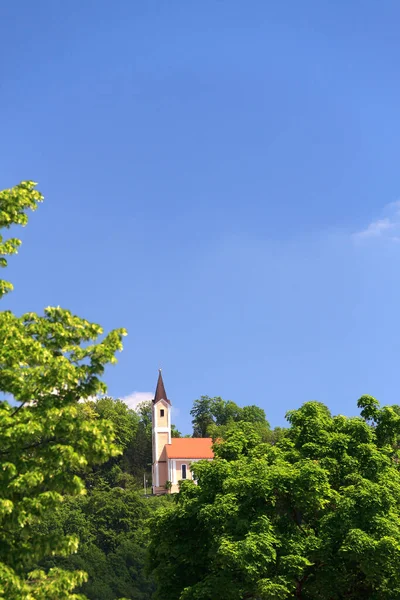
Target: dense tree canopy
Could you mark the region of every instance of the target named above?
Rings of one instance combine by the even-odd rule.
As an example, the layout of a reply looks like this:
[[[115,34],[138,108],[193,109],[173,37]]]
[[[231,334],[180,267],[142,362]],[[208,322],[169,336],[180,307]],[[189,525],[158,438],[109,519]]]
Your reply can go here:
[[[338,600],[343,598],[381,600],[400,599],[400,572],[398,568],[400,556],[400,479],[397,448],[400,431],[400,412],[398,407],[380,407],[372,397],[362,397],[359,402],[362,416],[357,418],[333,417],[325,406],[316,402],[307,403],[301,408],[287,414],[290,428],[275,445],[263,442],[255,427],[245,422],[234,423],[215,446],[216,460],[212,462],[198,462],[193,468],[198,485],[190,481],[183,482],[175,503],[152,522],[151,562],[158,584],[157,598],[165,600],[206,600],[219,597],[228,600],[257,599],[261,600],[299,598],[306,600]]]
[[[47,558],[42,564],[46,569],[54,567],[87,572],[89,577],[79,590],[90,600],[113,600],[123,598],[138,600],[151,599],[155,588],[154,580],[148,576],[145,568],[147,544],[149,534],[147,520],[156,507],[164,506],[170,497],[155,498],[144,498],[135,487],[132,481],[121,478],[120,485],[97,484],[87,495],[68,499],[57,513],[51,513],[42,520],[41,528],[54,531],[58,535],[74,534],[80,539],[78,552],[65,558]]]
[[[169,501],[170,497],[143,497],[143,477],[136,469],[145,468],[149,457],[142,453],[143,440],[137,433],[147,428],[150,406],[146,404],[139,406],[137,411],[128,408],[123,402],[109,398],[102,398],[79,405],[88,418],[93,418],[93,414],[99,418],[106,417],[114,426],[116,446],[122,451],[119,455],[98,466],[86,467],[83,477],[86,484],[86,495],[66,499],[59,509],[44,516],[37,528],[38,533],[51,531],[58,536],[75,535],[80,539],[77,553],[64,558],[56,556],[42,560],[39,566],[47,570],[51,568],[61,568],[73,571],[78,569],[87,573],[90,578],[78,589],[90,600],[115,600],[123,598],[141,600],[151,598],[155,588],[153,578],[148,576],[145,566],[149,532],[147,520],[154,510]],[[138,464],[141,456],[144,464]]]
[[[260,407],[253,405],[243,407],[239,407],[235,402],[217,397],[201,396],[200,399],[195,400],[190,413],[192,417],[193,433],[193,437],[204,437],[220,435],[219,427],[223,427],[233,422],[246,422],[257,423],[262,426],[265,430],[269,430],[269,424],[266,418],[265,411]]]
[[[106,419],[112,424],[115,437],[115,443],[119,450],[119,454],[101,465],[94,465],[90,470],[86,469],[84,477],[88,488],[92,488],[103,480],[112,485],[118,480],[122,474],[132,476],[138,486],[143,486],[144,478],[150,482],[151,476],[152,449],[151,402],[143,402],[134,410],[129,408],[124,402],[107,397],[102,397],[85,403],[81,408],[88,417]]]

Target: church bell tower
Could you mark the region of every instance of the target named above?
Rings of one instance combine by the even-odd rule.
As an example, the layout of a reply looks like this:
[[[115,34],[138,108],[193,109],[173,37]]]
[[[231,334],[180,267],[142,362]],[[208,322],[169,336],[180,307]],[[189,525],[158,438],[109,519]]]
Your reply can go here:
[[[165,493],[165,485],[168,478],[168,472],[167,459],[165,447],[167,444],[171,444],[171,403],[166,394],[162,376],[161,369],[159,369],[159,374],[154,398],[152,402],[152,488],[154,494]]]

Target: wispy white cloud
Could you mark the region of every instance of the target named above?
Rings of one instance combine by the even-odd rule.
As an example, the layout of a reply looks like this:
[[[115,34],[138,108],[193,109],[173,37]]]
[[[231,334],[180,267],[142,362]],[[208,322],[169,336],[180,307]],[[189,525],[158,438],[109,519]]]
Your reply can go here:
[[[395,225],[388,217],[384,219],[378,220],[369,224],[367,228],[355,234],[359,238],[368,238],[382,236],[389,232]]]
[[[140,403],[153,399],[154,395],[152,392],[143,392],[135,391],[125,397],[121,397],[121,400],[127,404],[129,408],[135,409]]]
[[[400,200],[385,206],[382,217],[370,223],[365,229],[353,234],[353,239],[359,242],[370,239],[386,239],[396,242],[400,241]]]
[[[135,409],[140,403],[154,399],[154,393],[150,392],[141,392],[135,391],[130,394],[124,397],[119,398],[127,404],[129,408]],[[177,418],[180,414],[180,410],[174,406],[171,406],[171,410],[172,418]]]

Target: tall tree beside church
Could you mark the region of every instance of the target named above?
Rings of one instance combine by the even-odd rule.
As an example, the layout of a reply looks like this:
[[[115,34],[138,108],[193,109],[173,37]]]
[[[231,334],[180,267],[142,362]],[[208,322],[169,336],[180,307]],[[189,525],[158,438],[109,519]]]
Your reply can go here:
[[[150,479],[151,475],[152,453],[152,405],[151,401],[146,401],[139,404],[136,409],[139,419],[136,435],[132,445],[127,451],[126,455],[129,463],[129,470],[133,475],[142,481],[144,476]]]
[[[102,397],[95,400],[91,400],[80,405],[81,409],[88,419],[106,419],[112,424],[114,433],[114,441],[119,450],[119,454],[110,458],[101,465],[93,465],[91,469],[86,468],[82,473],[87,488],[91,489],[102,482],[112,485],[117,482],[122,483],[121,475],[123,479],[126,475],[133,475],[132,462],[131,456],[135,453],[136,448],[137,434],[139,426],[139,416],[135,410],[129,408],[123,401],[109,397]],[[137,478],[139,484],[143,482],[143,476]]]
[[[77,549],[78,541],[75,535],[58,536],[54,531],[44,531],[39,535],[36,528],[44,516],[59,507],[66,493],[70,496],[82,494],[84,486],[78,474],[87,464],[100,463],[118,453],[117,447],[113,443],[113,430],[108,420],[89,419],[80,410],[79,400],[106,391],[101,379],[106,364],[116,362],[115,353],[122,348],[121,338],[126,333],[122,329],[113,331],[99,341],[103,331],[101,327],[58,307],[48,307],[41,316],[31,312],[18,317],[8,311],[0,313],[0,391],[13,397],[14,405],[2,399],[0,408],[0,596],[12,600],[78,599],[72,590],[86,579],[85,573],[56,569],[45,572],[41,570],[29,571],[36,562],[47,555],[67,555]],[[16,225],[26,225],[28,209],[34,210],[42,199],[33,182],[27,181],[0,193],[0,228],[4,231]],[[3,234],[0,238],[0,265],[6,267],[8,255],[16,253],[21,241],[16,238],[4,239]],[[0,280],[0,296],[10,291],[13,286],[8,282]]]
[[[157,598],[164,600],[208,600],[213,597],[228,600],[287,600],[294,598],[305,600],[340,600],[344,598],[355,600],[400,600],[400,474],[399,469],[400,407],[381,407],[371,396],[359,399],[361,417],[332,416],[325,406],[317,402],[310,402],[287,415],[290,425],[284,437],[274,445],[263,443],[256,427],[246,422],[232,423],[215,447],[216,459],[212,462],[197,462],[193,468],[198,485],[189,480],[184,482],[174,504],[154,519],[151,525],[150,561],[158,584]]]
[[[213,399],[207,396],[201,396],[201,398],[194,401],[193,406],[190,413],[193,418],[192,420],[193,430],[193,437],[207,437],[209,427],[215,423],[215,422],[212,410],[212,405]]]
[[[249,422],[258,425],[266,434],[270,429],[264,410],[256,405],[251,405],[243,407],[239,407],[235,402],[217,397],[201,396],[200,399],[195,400],[191,411],[193,430],[193,437],[215,437],[223,435],[225,426],[233,422]]]

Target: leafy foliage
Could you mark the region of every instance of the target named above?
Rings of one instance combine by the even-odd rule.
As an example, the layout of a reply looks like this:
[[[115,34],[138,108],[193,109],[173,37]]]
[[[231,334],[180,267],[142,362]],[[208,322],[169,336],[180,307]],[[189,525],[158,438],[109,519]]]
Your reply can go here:
[[[373,398],[363,397],[358,401],[364,418],[333,417],[325,406],[316,402],[306,403],[301,409],[288,412],[290,428],[275,444],[265,443],[254,425],[243,422],[233,423],[225,432],[225,438],[215,444],[216,460],[199,462],[192,468],[199,485],[184,481],[174,504],[152,521],[151,563],[158,585],[156,597],[166,599],[196,600],[220,597],[226,600],[301,598],[305,600],[350,599],[393,600],[400,597],[400,573],[398,569],[400,546],[400,476],[398,467],[397,444],[400,427],[398,407],[381,407]]]
[[[130,449],[126,454],[126,469],[139,480],[143,481],[143,475],[151,481],[152,447],[152,403],[150,401],[140,403],[136,409],[139,419],[139,423],[135,439]]]
[[[25,226],[28,221],[27,210],[36,210],[38,203],[43,201],[43,196],[35,188],[36,184],[31,181],[25,181],[12,188],[0,191],[0,230],[9,229],[13,226],[18,225]],[[12,238],[4,239],[4,235],[0,235],[0,267],[6,267],[8,263],[6,257],[17,253],[22,241],[17,238]],[[13,289],[12,283],[0,279],[0,298]]]
[[[70,535],[78,536],[80,543],[76,553],[64,558],[57,556],[42,560],[39,567],[47,570],[57,568],[73,571],[79,570],[88,573],[88,580],[80,585],[79,591],[90,600],[143,599],[151,598],[155,588],[154,579],[147,575],[145,567],[149,532],[147,522],[154,509],[169,502],[169,497],[144,497],[138,485],[143,482],[132,471],[130,459],[141,448],[135,445],[142,442],[136,435],[146,421],[149,407],[141,406],[138,412],[130,410],[122,401],[102,398],[79,405],[88,419],[105,417],[114,425],[116,444],[122,453],[103,464],[87,469],[84,475],[87,491],[87,495],[67,498],[57,511],[44,515],[38,528],[39,533],[53,531],[59,538]]]
[[[13,398],[13,406],[4,399],[0,404],[0,595],[11,600],[31,600],[49,598],[68,599],[79,598],[71,591],[87,577],[81,572],[72,573],[56,569],[46,573],[42,570],[28,571],[43,557],[54,554],[67,555],[76,551],[78,543],[75,535],[58,536],[53,530],[37,534],[37,524],[62,503],[65,495],[78,496],[84,492],[84,483],[77,473],[90,464],[100,463],[119,452],[113,441],[112,425],[105,420],[87,418],[79,408],[80,400],[106,390],[100,378],[106,364],[116,362],[115,353],[122,348],[121,338],[126,333],[122,329],[113,331],[99,341],[103,333],[101,328],[58,307],[48,307],[41,316],[30,312],[18,318],[9,311],[0,313],[0,390]],[[6,228],[27,222],[27,209],[34,209],[42,199],[33,182],[23,182],[18,186],[0,193],[0,227]],[[7,265],[4,256],[15,253],[21,242],[15,238],[5,240],[0,237],[1,265]],[[0,296],[12,289],[11,284],[1,281]]]
[[[171,424],[171,437],[179,438],[183,436],[182,435],[180,431],[178,430],[174,424]]]
[[[223,430],[219,429],[234,422],[246,422],[257,423],[265,432],[270,429],[264,410],[254,405],[246,406],[242,408],[232,401],[228,401],[224,400],[220,397],[201,396],[200,399],[195,400],[191,411],[193,430],[193,437],[216,437],[223,434]]]
[[[140,418],[136,411],[129,409],[125,403],[119,400],[115,400],[109,397],[104,397],[94,400],[92,399],[80,405],[80,408],[87,419],[105,419],[112,424],[114,435],[114,443],[118,449],[118,453],[110,458],[105,462],[101,464],[95,464],[83,471],[82,476],[85,482],[86,488],[90,490],[102,485],[115,485],[120,482],[123,474],[128,476],[132,475],[131,455],[134,451],[136,439],[140,423]]]
[[[80,538],[79,552],[66,558],[49,558],[43,563],[46,568],[59,568],[84,571],[89,575],[88,581],[83,583],[79,590],[90,600],[114,600],[120,598],[143,600],[151,598],[155,588],[154,580],[148,577],[145,569],[147,542],[149,533],[147,522],[155,507],[159,508],[168,502],[168,498],[145,498],[129,483],[125,488],[99,484],[85,496],[70,499],[64,503],[57,515],[53,514],[43,521],[41,527],[56,530],[59,536],[73,534]]]

